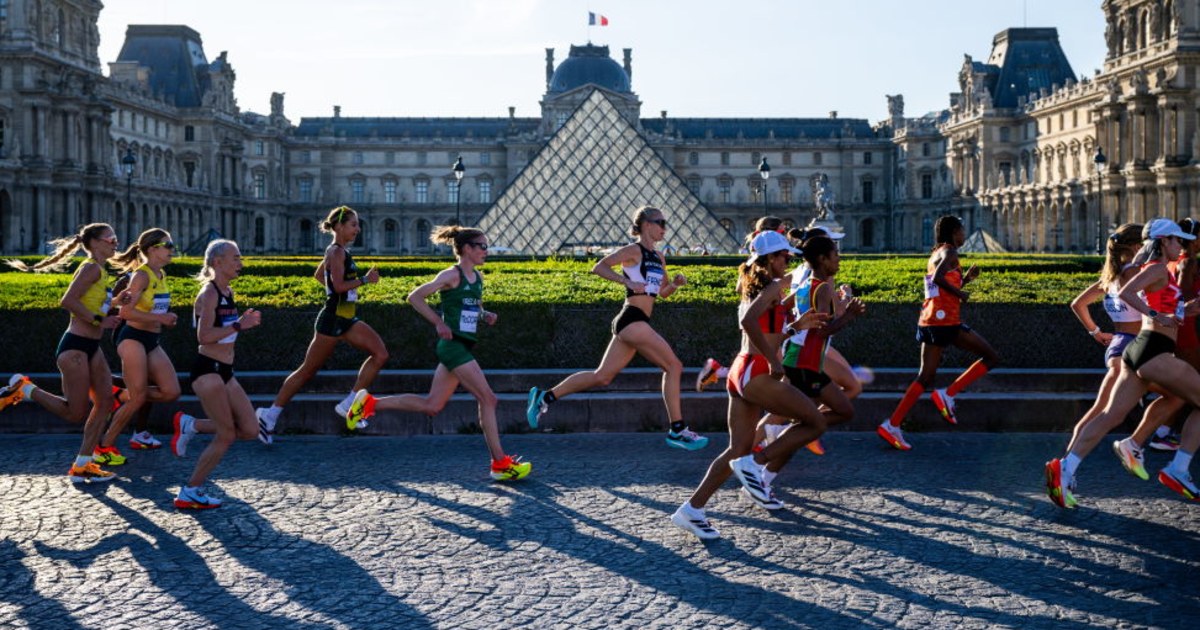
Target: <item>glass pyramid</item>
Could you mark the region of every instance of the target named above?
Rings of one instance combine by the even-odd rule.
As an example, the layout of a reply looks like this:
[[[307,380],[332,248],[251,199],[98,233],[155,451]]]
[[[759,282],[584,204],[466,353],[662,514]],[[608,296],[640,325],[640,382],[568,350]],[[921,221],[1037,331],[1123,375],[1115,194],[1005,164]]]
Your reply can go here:
[[[629,232],[633,211],[644,204],[660,208],[669,222],[666,237],[660,248],[669,253],[733,253],[740,245],[690,190],[686,184],[598,89],[594,90],[482,217],[479,224],[494,244],[507,247],[518,253],[542,255],[592,252],[633,242]]]

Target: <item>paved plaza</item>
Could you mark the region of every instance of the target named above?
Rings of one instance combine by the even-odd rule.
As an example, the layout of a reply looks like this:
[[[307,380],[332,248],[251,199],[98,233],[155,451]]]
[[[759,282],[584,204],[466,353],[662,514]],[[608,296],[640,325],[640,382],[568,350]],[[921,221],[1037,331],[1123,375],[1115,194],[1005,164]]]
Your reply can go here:
[[[170,501],[207,439],[198,438],[189,457],[178,461],[166,450],[133,454],[114,484],[72,488],[63,474],[79,438],[59,435],[0,435],[0,627],[75,628],[393,628],[1032,627],[1183,627],[1200,611],[1200,505],[1186,503],[1156,483],[1132,478],[1103,446],[1081,468],[1078,511],[1063,512],[1041,493],[1041,464],[1061,450],[1066,438],[1057,434],[911,433],[911,453],[888,450],[872,433],[831,434],[824,458],[801,452],[776,483],[789,509],[772,515],[741,499],[731,479],[708,510],[724,538],[706,544],[671,526],[667,518],[699,480],[724,438],[698,454],[669,449],[657,433],[506,435],[505,446],[534,462],[534,474],[522,482],[504,485],[486,479],[486,452],[480,435],[398,438],[283,437],[273,448],[240,442],[217,470],[212,491],[227,503],[215,512],[180,513]],[[1147,466],[1153,472],[1167,462],[1167,455],[1149,454]]]

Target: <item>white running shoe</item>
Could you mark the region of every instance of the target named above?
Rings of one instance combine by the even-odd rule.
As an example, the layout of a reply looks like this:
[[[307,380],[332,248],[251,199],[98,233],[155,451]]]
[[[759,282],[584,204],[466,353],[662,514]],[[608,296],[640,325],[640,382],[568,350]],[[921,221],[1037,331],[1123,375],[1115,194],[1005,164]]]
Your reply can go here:
[[[904,439],[903,433],[900,427],[892,425],[890,419],[885,419],[877,429],[877,434],[890,445],[897,449],[905,451],[909,450],[913,447]]]
[[[761,502],[767,502],[771,500],[769,487],[763,480],[763,474],[765,467],[756,463],[752,454],[729,461],[729,465],[733,473],[752,497]]]
[[[255,408],[255,415],[258,422],[258,440],[267,446],[273,444],[273,432],[276,425],[276,421],[270,418],[266,408]]]
[[[173,419],[174,429],[174,433],[171,442],[171,447],[173,452],[177,457],[181,457],[185,456],[188,443],[192,437],[196,434],[195,423],[195,418],[180,411],[175,414]]]
[[[131,436],[129,444],[131,449],[136,450],[150,450],[157,449],[162,447],[162,442],[158,440],[148,431],[144,431],[135,433]]]
[[[678,508],[669,519],[675,526],[694,535],[702,540],[712,540],[720,537],[719,531],[707,520],[704,510],[693,508],[686,503]]]
[[[763,426],[764,438],[758,445],[764,449],[777,440],[782,433],[790,425],[782,424],[767,424]]]
[[[697,392],[702,392],[708,385],[717,383],[719,380],[718,371],[722,368],[721,364],[712,358],[708,358],[700,370],[697,377],[695,387]]]
[[[772,511],[783,509],[785,505],[773,492],[768,484],[767,489],[769,497],[769,501],[761,501],[755,497],[748,491],[746,487],[741,487],[741,492],[743,496],[760,507],[767,510]]]

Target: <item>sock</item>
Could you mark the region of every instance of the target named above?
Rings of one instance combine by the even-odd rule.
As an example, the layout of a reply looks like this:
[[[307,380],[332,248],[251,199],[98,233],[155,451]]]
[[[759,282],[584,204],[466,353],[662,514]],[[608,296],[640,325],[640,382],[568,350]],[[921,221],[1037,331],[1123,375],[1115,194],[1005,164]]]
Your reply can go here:
[[[543,395],[542,402],[549,404],[555,402],[557,398],[552,390],[546,390]]]
[[[21,391],[22,395],[25,400],[32,400],[31,396],[33,392],[36,387],[33,383],[28,383],[21,387]]]
[[[688,427],[685,422],[681,420],[671,422],[670,431],[676,434],[680,433]]]
[[[1173,459],[1169,465],[1173,470],[1179,473],[1187,473],[1194,453],[1188,453],[1180,449],[1176,451]]]
[[[763,482],[770,486],[776,477],[778,473],[776,472],[772,472],[768,470],[764,470],[762,476]]]
[[[1081,463],[1082,459],[1072,452],[1067,454],[1062,460],[1062,474],[1068,478],[1073,478],[1074,475],[1078,467]]]
[[[964,372],[947,388],[946,393],[952,397],[957,395],[964,389],[976,380],[984,375],[988,372],[988,368],[981,358],[975,362]]]
[[[716,370],[716,374],[719,380],[727,379],[729,371],[729,368],[725,367],[721,367]]]
[[[283,408],[279,406],[273,404],[270,408],[266,410],[265,415],[272,421],[276,421],[283,409]]]
[[[689,514],[696,516],[703,516],[704,512],[703,508],[697,508],[692,506],[690,500],[684,502],[681,506],[681,510]]]
[[[91,455],[77,455],[75,459],[74,468],[82,468],[91,462],[92,462],[93,458]]]
[[[357,392],[353,390],[341,401],[341,406],[349,407],[352,403]]]
[[[924,392],[924,387],[918,382],[915,381],[910,384],[900,402],[890,418],[890,422],[893,426],[898,427],[913,406]]]
[[[1159,426],[1155,431],[1155,436],[1160,438],[1164,438],[1170,434],[1170,427],[1164,424]]]

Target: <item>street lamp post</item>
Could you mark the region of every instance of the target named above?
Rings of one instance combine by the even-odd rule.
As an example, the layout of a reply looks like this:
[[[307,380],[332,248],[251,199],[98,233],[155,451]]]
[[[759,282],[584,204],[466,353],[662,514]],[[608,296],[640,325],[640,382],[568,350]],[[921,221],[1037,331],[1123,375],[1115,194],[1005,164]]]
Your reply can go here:
[[[125,222],[126,228],[133,223],[131,217],[133,216],[132,209],[131,193],[132,187],[132,179],[137,159],[131,148],[127,148],[126,154],[121,158],[122,167],[127,180],[127,190],[126,209],[125,214],[126,218]]]
[[[764,210],[764,216],[768,214],[767,207],[767,182],[770,176],[770,167],[765,156],[763,156],[758,167],[758,171],[762,180],[761,194],[762,194]]]
[[[1103,152],[1101,147],[1097,146],[1093,159],[1095,169],[1097,177],[1097,219],[1096,242],[1096,253],[1100,255],[1104,255],[1103,216],[1103,194],[1102,185],[1104,170],[1106,166],[1107,159]]]
[[[456,182],[456,208],[455,225],[461,225],[460,211],[461,207],[461,183],[465,173],[465,169],[461,155],[459,155],[452,169]]]

